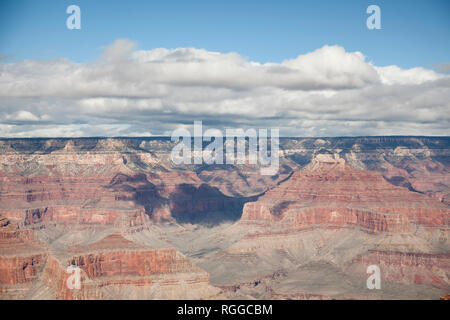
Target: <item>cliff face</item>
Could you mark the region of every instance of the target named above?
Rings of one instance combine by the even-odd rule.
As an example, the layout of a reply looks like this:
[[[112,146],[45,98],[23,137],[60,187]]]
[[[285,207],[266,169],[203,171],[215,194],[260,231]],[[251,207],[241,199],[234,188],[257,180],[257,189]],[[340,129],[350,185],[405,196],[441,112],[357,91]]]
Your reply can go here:
[[[160,248],[153,250],[144,247],[125,239],[119,235],[115,234],[106,237],[100,241],[86,246],[70,248],[68,251],[73,256],[69,259],[71,264],[81,267],[89,278],[110,277],[122,275],[148,276],[158,274],[170,274],[180,272],[201,272],[201,270],[187,260],[183,258],[181,254],[172,248]],[[205,272],[206,282],[209,278]]]
[[[383,283],[428,286],[444,291],[450,288],[448,273],[450,269],[448,237],[450,211],[448,205],[434,197],[391,184],[380,172],[353,168],[337,154],[320,154],[300,170],[293,173],[291,177],[270,190],[253,202],[245,204],[242,217],[238,224],[253,229],[246,237],[229,248],[228,252],[234,255],[244,254],[273,255],[282,249],[294,264],[312,263],[319,264],[324,262],[331,263],[346,277],[367,277],[366,268],[370,265],[376,265],[380,267]],[[359,230],[368,235],[351,241],[351,235]],[[292,270],[293,277],[298,277],[298,270]],[[295,298],[295,292],[284,293]],[[364,296],[364,293],[358,293],[356,297]],[[286,259],[283,255],[278,259]]]
[[[383,272],[381,273],[382,279],[388,282],[395,281],[410,284],[427,285],[444,289],[448,289],[450,280],[448,277],[448,272],[450,269],[450,253],[440,254],[436,254],[405,252],[381,251],[374,250],[358,256],[347,263],[346,268],[347,272],[351,272],[363,275],[366,271],[366,266],[371,265],[378,265]]]
[[[91,157],[93,164],[83,162],[84,154],[74,154],[69,157],[75,160],[66,165],[62,159],[68,156],[64,153],[56,155],[32,155],[35,172],[26,175],[16,168],[8,168],[8,173],[2,172],[0,188],[0,214],[25,226],[39,225],[53,221],[59,224],[87,224],[114,225],[123,224],[130,227],[138,227],[149,223],[180,220],[184,221],[199,220],[206,213],[213,211],[222,219],[235,220],[240,217],[245,197],[231,197],[224,194],[217,188],[205,184],[193,171],[188,173],[175,171],[169,172],[163,168],[146,171],[131,169],[123,164],[117,164],[113,157],[100,154]],[[21,162],[21,156],[8,156],[1,159],[5,163],[10,161]],[[51,160],[52,165],[44,164]]]
[[[8,297],[16,297],[21,295],[21,291],[28,289],[36,278],[42,269],[47,257],[45,246],[38,244],[36,238],[32,230],[23,230],[19,229],[18,225],[10,221],[4,217],[0,216],[0,295]]]
[[[141,213],[145,213],[150,221],[165,221],[176,219],[183,221],[198,220],[207,213],[215,211],[222,221],[224,216],[236,221],[241,216],[243,204],[268,191],[275,197],[284,190],[275,187],[282,181],[287,180],[293,188],[307,189],[306,184],[314,185],[315,204],[323,202],[349,202],[353,203],[371,201],[379,206],[380,199],[394,189],[404,201],[406,190],[424,194],[446,205],[449,193],[450,138],[380,138],[286,139],[280,141],[280,169],[277,175],[271,177],[259,175],[259,168],[249,165],[230,166],[210,165],[175,167],[170,160],[170,153],[174,143],[164,139],[58,139],[0,140],[0,213],[7,218],[29,225],[52,221],[66,223],[107,224],[127,223],[134,226],[143,225],[146,219]],[[311,170],[310,160],[334,154],[347,164],[345,170],[339,167],[326,175],[327,184],[323,184],[324,171],[316,168],[311,176],[306,176],[303,169],[308,164]],[[364,190],[357,188],[361,199],[352,198],[350,189],[344,184],[355,181],[354,174]],[[294,194],[292,201],[309,200],[305,195]],[[340,193],[325,189],[328,185],[339,189]],[[372,194],[365,183],[378,188]],[[289,194],[279,194],[286,201],[291,201]],[[390,212],[391,203],[387,202],[386,212]],[[388,185],[400,187],[392,189]]]
[[[1,267],[0,272],[0,280],[2,284],[12,284],[25,283],[33,281],[36,276],[38,269],[45,261],[45,255],[41,254],[32,254],[22,257],[15,256],[7,257],[0,257],[0,263]]]
[[[371,232],[411,232],[411,222],[428,226],[440,227],[448,225],[448,209],[446,205],[426,196],[388,183],[379,173],[351,168],[340,156],[320,155],[302,170],[294,173],[291,178],[266,193],[255,202],[246,204],[243,212],[242,221],[267,221],[280,223],[294,229],[311,225],[338,226],[357,225]]]
[[[290,269],[305,263],[327,262],[338,266],[343,272],[364,277],[366,264],[379,264],[385,272],[383,280],[413,285],[421,284],[444,290],[448,287],[448,250],[450,175],[450,138],[402,137],[363,137],[359,138],[286,138],[280,140],[280,169],[274,176],[260,176],[260,167],[253,165],[175,165],[169,160],[173,144],[169,139],[0,139],[0,298],[99,299],[136,297],[141,298],[212,298],[221,292],[210,284],[210,274],[214,282],[225,283],[227,288],[234,287],[236,274],[240,274],[247,289],[254,292],[251,282],[265,281],[278,282],[267,275],[280,273],[295,279],[296,273]],[[84,286],[78,291],[68,290],[66,267],[73,264],[81,267]],[[328,297],[326,292],[278,292],[271,286],[262,297]],[[203,239],[200,232],[225,225],[234,224]],[[359,240],[351,240],[356,233]],[[201,262],[201,270],[194,262]]]
[[[188,299],[187,292],[192,291],[192,298],[211,298],[220,295],[220,290],[209,285],[209,275],[189,261],[183,255],[172,248],[151,248],[140,245],[128,240],[117,234],[112,234],[97,242],[84,246],[75,246],[62,253],[50,256],[42,274],[42,282],[53,290],[55,299],[130,299],[127,293],[129,287],[139,288],[143,295],[139,298],[168,299]],[[77,289],[71,289],[66,285],[70,274],[65,271],[68,266],[78,266],[81,270],[81,287]]]

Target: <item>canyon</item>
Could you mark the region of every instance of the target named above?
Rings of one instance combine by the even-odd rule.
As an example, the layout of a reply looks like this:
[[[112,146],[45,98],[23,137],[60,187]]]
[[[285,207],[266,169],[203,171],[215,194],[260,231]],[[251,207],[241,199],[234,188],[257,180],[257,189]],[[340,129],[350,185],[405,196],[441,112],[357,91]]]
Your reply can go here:
[[[249,164],[223,165],[174,164],[169,158],[174,144],[169,138],[102,138],[0,139],[0,299],[439,299],[450,292],[450,249],[449,240],[450,208],[450,137],[404,137],[280,138],[280,169],[273,176],[261,175],[258,165]],[[379,290],[369,290],[366,286],[368,265],[379,265],[383,287]],[[68,289],[69,266],[80,267],[81,289]]]

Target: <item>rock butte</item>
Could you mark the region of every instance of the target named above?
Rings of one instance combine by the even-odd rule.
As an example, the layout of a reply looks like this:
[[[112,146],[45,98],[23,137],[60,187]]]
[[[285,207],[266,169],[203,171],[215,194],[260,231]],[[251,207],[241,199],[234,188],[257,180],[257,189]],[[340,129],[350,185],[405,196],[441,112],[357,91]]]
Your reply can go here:
[[[280,170],[276,176],[260,176],[258,166],[247,165],[174,166],[170,161],[171,142],[167,139],[112,139],[0,139],[0,299],[194,299],[239,298],[296,299],[399,298],[441,298],[449,292],[449,194],[450,139],[418,137],[362,137],[364,138],[280,139]],[[375,263],[381,267],[384,291],[369,293],[365,287],[366,266]],[[80,290],[68,290],[66,267],[76,265],[81,268],[82,286]]]
[[[388,183],[379,173],[362,170],[354,169],[347,165],[343,159],[329,155],[320,155],[301,171],[297,171],[285,182],[267,192],[256,201],[245,205],[241,221],[246,222],[259,221],[269,221],[268,229],[273,228],[273,222],[283,224],[283,230],[314,225],[327,226],[340,226],[357,225],[371,232],[410,232],[413,227],[411,223],[434,227],[448,226],[448,207],[431,198]]]

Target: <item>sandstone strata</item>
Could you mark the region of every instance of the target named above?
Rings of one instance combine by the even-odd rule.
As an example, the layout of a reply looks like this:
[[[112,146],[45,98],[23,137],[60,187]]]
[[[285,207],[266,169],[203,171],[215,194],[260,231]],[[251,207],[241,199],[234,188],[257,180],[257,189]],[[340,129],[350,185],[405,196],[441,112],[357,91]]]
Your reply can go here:
[[[101,139],[0,139],[0,297],[4,299],[21,298],[73,299],[148,298],[214,298],[219,293],[210,283],[227,288],[227,297],[262,298],[354,298],[367,297],[358,284],[365,282],[367,263],[379,264],[384,271],[383,280],[395,287],[375,297],[437,298],[448,291],[450,139],[446,137],[361,137],[357,138],[286,138],[280,140],[280,170],[274,176],[261,176],[259,167],[248,163],[232,165],[175,165],[169,160],[173,142],[164,138]],[[71,263],[81,267],[84,286],[78,291],[66,290],[67,268]],[[320,291],[330,281],[336,285],[327,291]],[[312,278],[318,285],[300,282]]]
[[[338,156],[320,155],[302,170],[294,173],[290,179],[267,192],[255,202],[246,203],[241,221],[252,222],[272,222],[284,225],[285,228],[294,229],[316,225],[327,227],[340,227],[352,225],[358,226],[370,232],[410,232],[413,227],[411,223],[420,224],[432,227],[448,226],[448,217],[449,211],[447,206],[431,198],[388,183],[379,173],[362,170],[354,169],[347,165],[344,160]]]
[[[84,246],[75,246],[62,253],[50,256],[42,275],[41,281],[55,292],[55,299],[125,299],[134,298],[127,296],[128,288],[138,288],[142,298],[165,299],[185,299],[189,297],[197,299],[213,298],[220,294],[220,290],[209,285],[209,275],[189,261],[183,255],[173,248],[149,248],[132,242],[117,234],[112,234],[97,242]],[[66,285],[70,274],[65,271],[70,266],[78,266],[81,270],[81,289],[71,289]]]

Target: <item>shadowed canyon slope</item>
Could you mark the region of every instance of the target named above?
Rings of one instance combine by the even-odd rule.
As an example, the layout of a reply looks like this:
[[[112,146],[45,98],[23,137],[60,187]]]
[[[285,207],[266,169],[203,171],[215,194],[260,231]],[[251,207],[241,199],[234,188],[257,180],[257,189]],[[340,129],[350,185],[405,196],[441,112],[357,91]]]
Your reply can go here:
[[[425,298],[436,299],[450,292],[450,247],[448,238],[450,219],[450,137],[362,137],[358,138],[285,138],[280,140],[280,169],[275,176],[262,176],[257,165],[175,165],[169,160],[173,142],[164,138],[0,139],[0,298],[5,299],[206,299],[223,298],[268,299]],[[381,266],[382,290],[368,290],[366,268],[374,264]],[[81,268],[81,289],[68,289],[66,268],[73,265]]]

